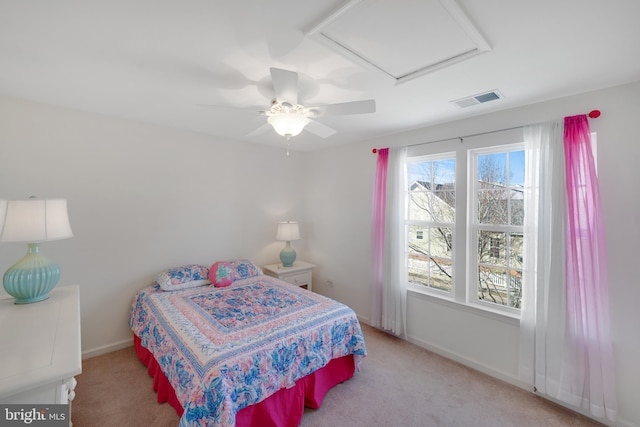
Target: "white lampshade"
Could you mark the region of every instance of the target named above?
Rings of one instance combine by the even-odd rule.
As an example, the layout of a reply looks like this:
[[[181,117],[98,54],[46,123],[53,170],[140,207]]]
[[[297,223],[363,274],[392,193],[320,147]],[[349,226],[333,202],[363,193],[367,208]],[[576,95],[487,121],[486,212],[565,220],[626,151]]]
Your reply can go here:
[[[278,227],[276,239],[280,241],[292,241],[299,240],[300,238],[299,226],[297,222],[293,221],[288,221],[284,222],[279,222]]]
[[[6,203],[6,211],[4,221],[4,225],[0,231],[0,242],[39,242],[57,240],[73,237],[67,210],[67,201],[63,199],[42,199],[33,198],[25,200],[11,200]],[[0,201],[0,211],[2,211],[2,205]],[[4,214],[0,213],[0,218]]]
[[[279,135],[287,137],[297,136],[310,121],[308,118],[300,114],[290,113],[280,113],[269,116],[267,120],[269,124],[271,124],[274,129]]]

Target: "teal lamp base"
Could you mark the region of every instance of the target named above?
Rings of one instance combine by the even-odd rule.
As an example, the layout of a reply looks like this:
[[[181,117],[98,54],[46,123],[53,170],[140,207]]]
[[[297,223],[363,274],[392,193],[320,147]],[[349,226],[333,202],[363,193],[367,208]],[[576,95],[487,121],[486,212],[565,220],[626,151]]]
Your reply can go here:
[[[14,304],[26,304],[38,302],[49,298],[49,292],[57,285],[60,275],[60,269],[58,265],[39,253],[39,243],[29,243],[27,253],[20,261],[9,268],[5,273],[3,277],[3,283],[5,291],[16,299]]]
[[[289,267],[293,266],[294,263],[296,258],[296,254],[295,250],[291,247],[290,242],[291,241],[287,241],[285,246],[280,253],[280,259],[284,267]]]

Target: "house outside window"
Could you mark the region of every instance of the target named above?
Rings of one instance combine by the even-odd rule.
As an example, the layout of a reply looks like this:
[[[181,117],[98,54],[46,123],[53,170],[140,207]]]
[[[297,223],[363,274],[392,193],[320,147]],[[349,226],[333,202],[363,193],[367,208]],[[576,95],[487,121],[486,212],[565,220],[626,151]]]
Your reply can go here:
[[[496,237],[486,236],[486,239],[489,239],[490,243],[489,252],[490,250],[490,257],[496,259],[500,257],[501,250],[500,252],[501,243],[502,239],[500,237]]]

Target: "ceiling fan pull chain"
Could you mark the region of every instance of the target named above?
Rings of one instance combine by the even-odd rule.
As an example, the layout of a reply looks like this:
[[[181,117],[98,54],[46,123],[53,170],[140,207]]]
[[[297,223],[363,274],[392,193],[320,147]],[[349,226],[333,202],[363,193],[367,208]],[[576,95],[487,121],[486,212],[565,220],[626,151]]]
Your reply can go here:
[[[290,154],[290,141],[291,137],[290,135],[286,137],[287,145],[287,150],[286,155],[289,156]]]

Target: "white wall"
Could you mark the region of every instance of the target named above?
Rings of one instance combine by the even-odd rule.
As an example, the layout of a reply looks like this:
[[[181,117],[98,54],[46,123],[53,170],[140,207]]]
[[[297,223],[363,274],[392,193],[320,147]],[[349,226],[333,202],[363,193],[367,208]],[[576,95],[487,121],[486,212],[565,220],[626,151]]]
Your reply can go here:
[[[275,242],[277,222],[288,219],[301,220],[301,233],[306,234],[302,202],[303,186],[303,157],[295,153],[287,157],[284,150],[260,145],[218,141],[207,136],[7,98],[0,96],[0,198],[53,197],[67,198],[74,238],[41,244],[41,251],[61,265],[60,286],[78,284],[81,288],[82,346],[85,356],[129,344],[132,336],[128,324],[130,302],[136,291],[152,283],[154,275],[165,268],[186,263],[210,264],[221,259],[248,258],[261,265],[277,261],[282,242]],[[20,243],[0,244],[0,271],[4,271],[24,255],[27,245]],[[304,240],[295,245],[299,252],[304,253]]]
[[[640,179],[640,82],[608,89],[412,131],[344,147],[332,148],[313,154],[307,189],[306,219],[315,232],[309,241],[310,260],[320,265],[314,273],[314,290],[336,298],[352,306],[365,321],[369,315],[371,200],[376,156],[370,152],[373,147],[401,146],[513,127],[587,112],[596,108],[602,111],[602,117],[591,121],[592,130],[598,134],[598,164],[606,231],[609,266],[611,318],[617,369],[616,379],[621,426],[640,426],[639,390],[640,380],[640,282],[638,278],[637,243],[640,239],[640,200],[637,196]],[[412,341],[515,384],[519,384],[517,377],[519,329],[517,323],[507,322],[455,307],[411,292],[408,299],[408,333]]]

